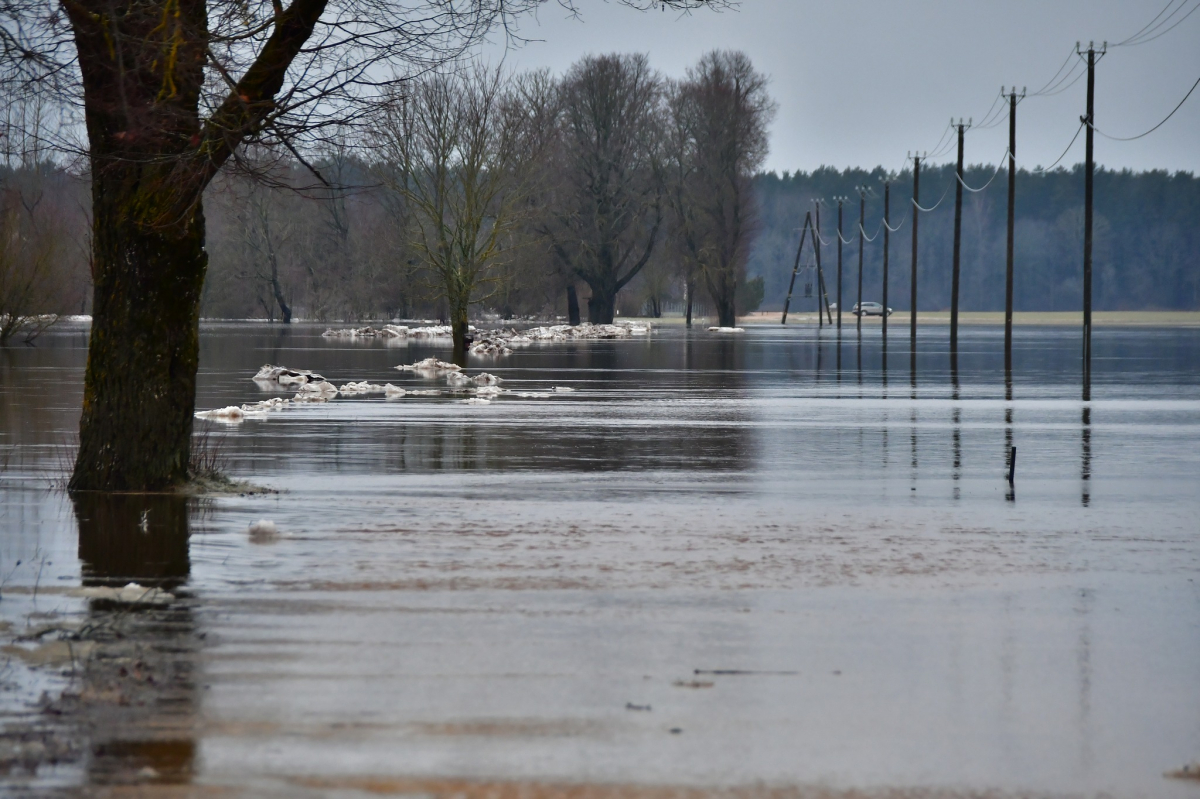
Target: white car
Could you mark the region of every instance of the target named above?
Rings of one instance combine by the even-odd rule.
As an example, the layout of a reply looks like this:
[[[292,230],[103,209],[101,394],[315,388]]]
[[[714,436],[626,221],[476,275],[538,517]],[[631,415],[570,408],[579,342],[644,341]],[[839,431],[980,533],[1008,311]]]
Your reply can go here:
[[[851,311],[854,315],[869,316],[884,316],[884,311],[883,307],[880,303],[874,302],[861,302],[854,305]],[[889,307],[886,311],[888,316],[892,315],[893,309]]]

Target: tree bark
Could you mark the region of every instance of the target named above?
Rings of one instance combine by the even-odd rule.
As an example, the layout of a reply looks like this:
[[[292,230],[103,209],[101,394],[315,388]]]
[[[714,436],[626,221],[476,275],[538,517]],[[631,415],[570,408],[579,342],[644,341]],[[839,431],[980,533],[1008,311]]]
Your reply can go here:
[[[588,300],[588,312],[589,322],[593,324],[612,324],[615,316],[615,310],[616,290],[605,291],[592,285],[592,293]]]
[[[693,311],[693,303],[695,287],[695,281],[691,280],[686,283],[686,327],[692,327]]]
[[[568,284],[567,291],[568,323],[573,326],[577,326],[581,323],[580,308],[576,288],[574,284]]]
[[[70,490],[159,491],[184,482],[188,474],[198,356],[199,303],[207,264],[204,217],[199,202],[185,223],[160,227],[140,224],[130,210],[174,196],[172,190],[144,186],[126,172],[138,171],[137,166],[122,170],[107,169],[93,176],[93,215],[94,298],[77,461],[69,486]]]

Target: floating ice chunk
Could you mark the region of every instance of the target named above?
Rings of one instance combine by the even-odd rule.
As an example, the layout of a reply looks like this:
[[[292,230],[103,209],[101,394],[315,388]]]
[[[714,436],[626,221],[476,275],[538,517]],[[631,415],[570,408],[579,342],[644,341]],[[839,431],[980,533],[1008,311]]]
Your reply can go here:
[[[447,384],[452,387],[460,387],[465,386],[471,383],[471,379],[461,372],[453,371],[445,374]]]
[[[491,404],[491,400],[486,398],[476,397],[472,397],[461,401],[462,403],[472,405],[487,405]]]
[[[299,370],[291,369],[281,366],[274,366],[267,364],[260,369],[253,379],[260,382],[271,382],[283,385],[299,385],[314,382],[323,382],[325,377],[307,370]]]
[[[433,357],[429,357],[410,365],[399,365],[395,367],[399,371],[411,371],[435,376],[442,373],[450,371],[458,371],[462,368],[455,364],[445,362]]]
[[[231,424],[241,423],[244,419],[246,414],[240,406],[228,406],[227,407],[205,411],[195,412],[195,418],[216,421]]]
[[[300,386],[297,391],[297,399],[307,399],[315,397],[332,398],[338,394],[338,390],[336,386],[326,381],[307,383]]]
[[[73,591],[71,595],[94,599],[98,599],[114,601],[131,604],[137,603],[148,604],[167,604],[175,599],[174,595],[170,593],[157,588],[143,586],[135,582],[131,582],[120,588],[106,586],[86,587]]]
[[[436,389],[411,389],[406,391],[409,396],[440,396],[442,392]]]
[[[408,392],[403,388],[395,386],[389,383],[384,385],[384,391],[385,397],[389,399],[396,398],[403,398]]]
[[[711,326],[707,328],[707,332],[724,333],[745,333],[744,328],[740,327]]]
[[[279,535],[276,524],[272,520],[266,519],[261,519],[250,524],[247,530],[249,538],[252,543],[271,543],[278,539]]]
[[[344,385],[339,389],[339,393],[345,396],[360,394],[373,394],[386,393],[385,387],[377,384],[369,383],[365,382],[351,382]]]
[[[513,395],[520,398],[548,398],[553,395],[549,392],[517,392]]]
[[[477,385],[480,386],[493,386],[502,382],[502,379],[494,375],[487,373],[481,373],[470,379]]]
[[[573,387],[563,386],[552,386],[551,390],[555,392],[573,392],[577,390]]]
[[[277,397],[273,397],[268,399],[253,403],[246,403],[241,406],[241,410],[248,416],[265,416],[268,412],[282,409],[286,405],[290,404],[291,400]]]
[[[497,386],[490,385],[475,389],[475,396],[480,397],[494,397],[504,393],[504,390]]]

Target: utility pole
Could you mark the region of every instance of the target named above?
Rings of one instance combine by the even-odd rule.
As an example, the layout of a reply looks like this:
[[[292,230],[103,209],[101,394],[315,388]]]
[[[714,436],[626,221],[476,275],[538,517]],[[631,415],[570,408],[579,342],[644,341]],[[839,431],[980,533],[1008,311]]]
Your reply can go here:
[[[890,179],[885,177],[883,181],[884,187],[884,211],[882,285],[882,344],[884,361],[886,370],[886,360],[888,321],[888,291],[889,269],[889,229]]]
[[[1009,114],[1009,142],[1007,226],[1006,283],[1005,338],[1005,367],[1007,382],[1011,385],[1012,359],[1012,337],[1014,290],[1014,236],[1015,214],[1015,186],[1016,110],[1018,102],[1025,97],[1025,89],[1018,97],[1014,86],[1009,96],[1010,109]],[[1000,92],[1004,95],[1004,86]]]
[[[918,278],[918,245],[919,203],[919,183],[921,154],[913,154],[913,180],[912,243],[910,293],[910,357],[915,359],[916,347],[917,324]]]
[[[842,257],[843,231],[843,203],[847,198],[839,195],[836,199],[838,205],[837,248],[837,276],[836,303],[838,308],[837,319],[837,328],[840,333],[842,325],[842,313],[843,307],[842,290],[843,280]]]
[[[1085,202],[1083,286],[1083,397],[1085,401],[1090,400],[1090,388],[1092,313],[1092,274],[1094,162],[1093,153],[1094,127],[1094,73],[1097,57],[1106,54],[1107,42],[1098,53],[1091,41],[1086,52],[1088,69],[1087,88],[1087,116],[1080,119],[1086,126]],[[1077,42],[1077,54],[1083,56]]]
[[[864,186],[858,188],[860,195],[859,247],[858,258],[858,280],[856,305],[858,309],[856,316],[856,324],[857,332],[861,337],[863,276],[863,263],[865,231],[864,227],[865,213],[865,203],[866,191]]]
[[[801,238],[797,250],[794,265],[788,292],[782,316],[781,324],[785,325],[789,309],[802,251],[805,240],[811,226],[811,213],[807,213],[803,227]]]
[[[814,242],[816,266],[818,275],[818,314],[819,328],[823,326],[821,316],[823,302],[824,310],[831,326],[833,324],[832,315],[829,308],[828,295],[826,284],[823,277],[823,269],[821,261],[820,214],[820,208],[823,202],[822,198],[814,200],[815,212]]]
[[[957,345],[960,280],[961,233],[962,221],[963,179],[964,145],[964,132],[970,125],[970,120],[965,125],[960,118],[956,126],[951,119],[951,124],[957,128],[956,198],[953,245],[951,310],[950,327],[950,348],[952,362],[957,363]]]

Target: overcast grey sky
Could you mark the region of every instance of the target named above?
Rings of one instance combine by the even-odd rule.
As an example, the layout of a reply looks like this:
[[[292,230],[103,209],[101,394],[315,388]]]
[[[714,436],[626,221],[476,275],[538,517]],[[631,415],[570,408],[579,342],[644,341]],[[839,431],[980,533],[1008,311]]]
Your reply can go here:
[[[553,0],[520,29],[523,36],[539,39],[506,56],[513,68],[548,67],[560,73],[583,53],[644,51],[666,75],[679,76],[705,52],[715,47],[743,49],[767,76],[779,109],[772,133],[768,170],[810,170],[821,165],[902,168],[908,150],[933,150],[952,116],[983,118],[1003,85],[1028,86],[1031,93],[1047,84],[1079,40],[1119,42],[1133,35],[1163,10],[1168,0],[823,0],[742,0],[738,10],[715,13],[636,12],[613,1],[578,0],[584,19],[571,19]],[[1200,15],[1198,11],[1162,37],[1144,44],[1112,48],[1097,67],[1096,127],[1116,137],[1140,134],[1164,118],[1200,76]],[[1116,142],[1096,136],[1096,161],[1108,167],[1200,171],[1200,88],[1160,130],[1136,142]],[[1085,106],[1086,78],[1054,96],[1027,98],[1018,108],[1018,163],[1023,166],[1046,165],[1058,158],[1077,129]],[[1007,148],[1007,121],[967,134],[967,163],[997,162]],[[1062,163],[1069,165],[1083,160],[1083,135]],[[1182,10],[1173,23],[1200,5],[1200,0],[1173,0]],[[953,150],[937,161],[953,161]]]

